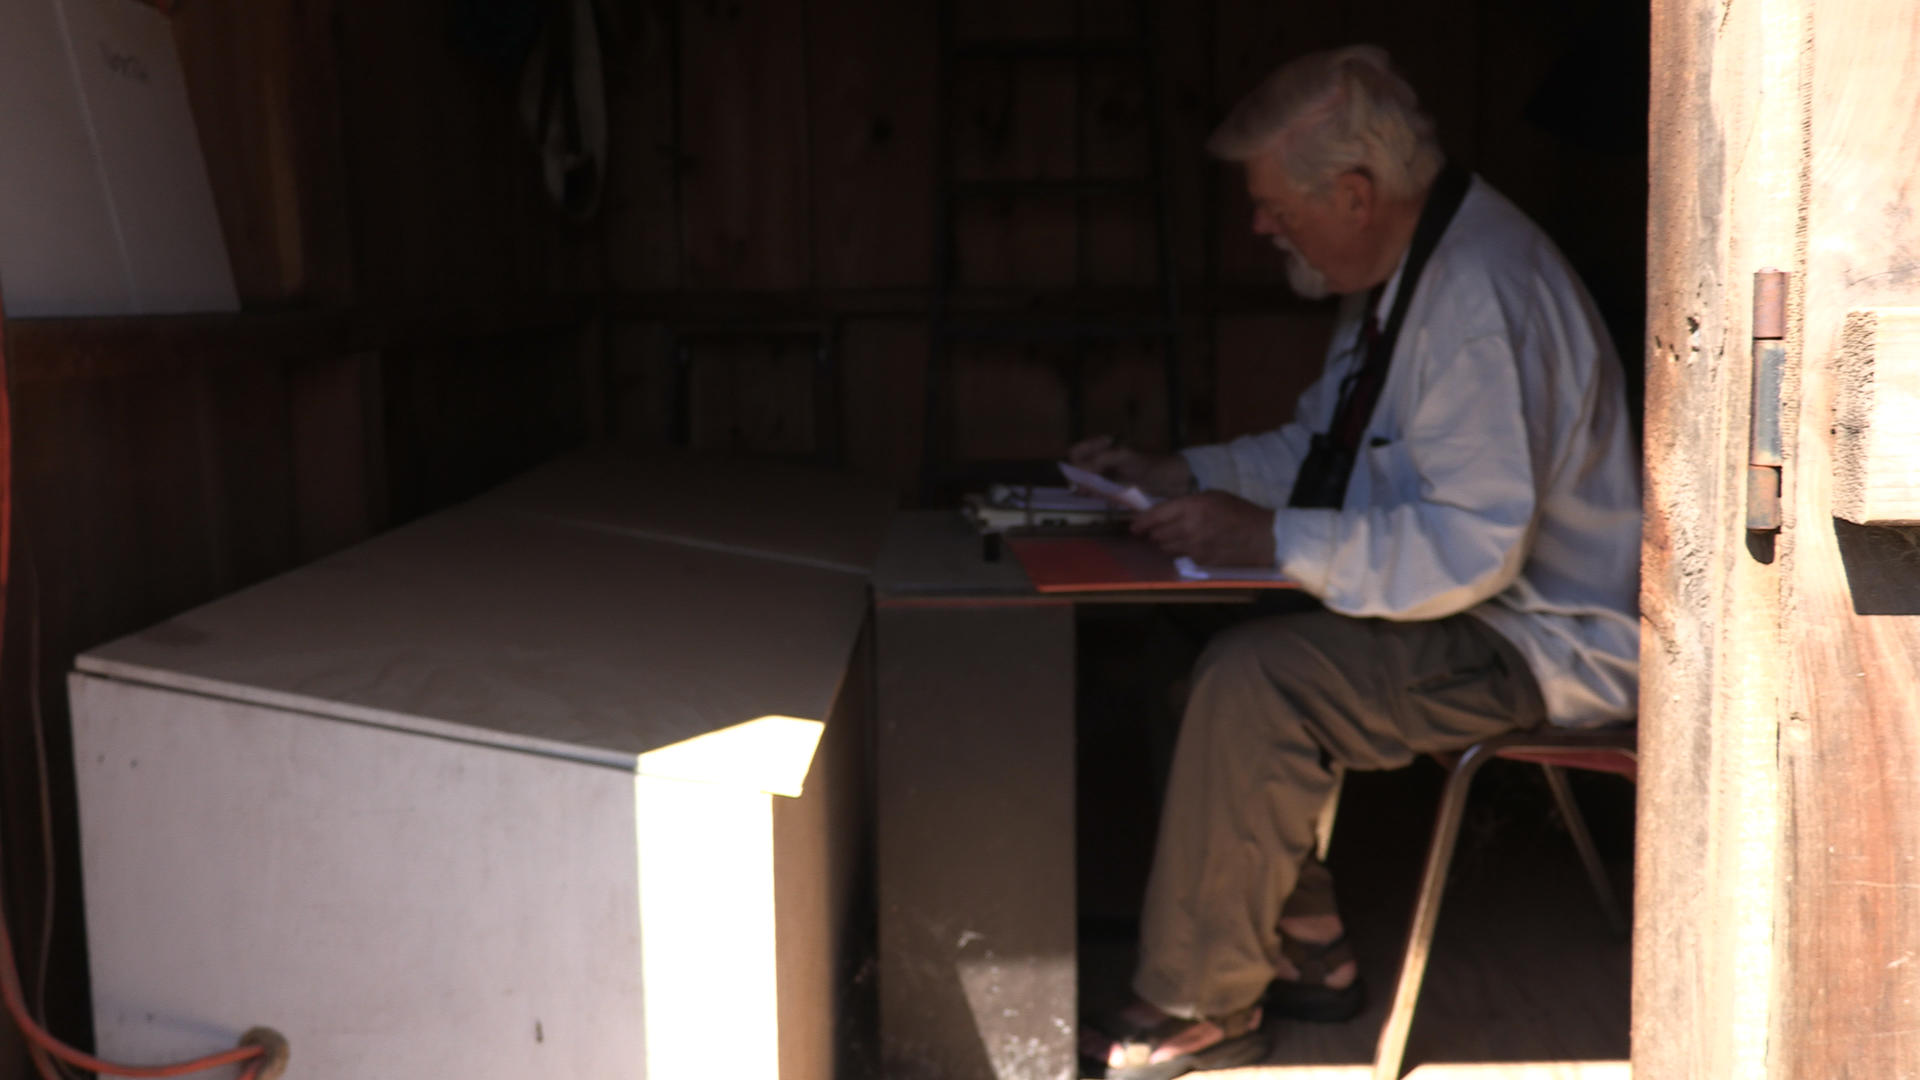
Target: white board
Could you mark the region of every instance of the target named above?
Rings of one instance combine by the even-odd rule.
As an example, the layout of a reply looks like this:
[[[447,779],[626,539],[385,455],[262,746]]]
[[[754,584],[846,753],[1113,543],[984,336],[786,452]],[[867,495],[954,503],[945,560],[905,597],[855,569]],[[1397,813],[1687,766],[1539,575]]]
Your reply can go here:
[[[173,1061],[227,1049],[251,1024],[269,1025],[288,1037],[294,1052],[286,1080],[389,1077],[453,1077],[494,1080],[549,1076],[636,1078],[646,1075],[641,888],[634,776],[618,771],[80,676],[71,685],[96,1035],[101,1053],[120,1062]]]
[[[0,293],[11,316],[69,315],[128,309],[131,291],[103,180],[96,163],[58,8],[52,0],[0,0],[0,149]]]
[[[0,172],[0,293],[13,316],[152,314],[237,309],[235,288],[169,19],[138,0],[0,0]]]
[[[168,16],[137,0],[61,0],[81,94],[94,136],[99,165],[121,238],[134,312],[151,313],[232,310],[238,307],[226,249]]]

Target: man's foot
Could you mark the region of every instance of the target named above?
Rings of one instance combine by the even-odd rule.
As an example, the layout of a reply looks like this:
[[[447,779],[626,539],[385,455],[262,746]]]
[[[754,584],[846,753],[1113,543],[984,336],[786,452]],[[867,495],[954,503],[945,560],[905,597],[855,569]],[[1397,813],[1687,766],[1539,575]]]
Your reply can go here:
[[[1282,917],[1278,927],[1284,940],[1282,959],[1276,968],[1276,977],[1285,980],[1314,982],[1339,990],[1351,984],[1358,978],[1357,964],[1350,950],[1345,947],[1345,933],[1343,923],[1337,915]]]
[[[1337,916],[1326,915],[1281,919],[1282,956],[1265,1000],[1275,1014],[1309,1021],[1338,1022],[1350,1019],[1365,1007],[1365,985],[1359,980],[1357,963]]]
[[[1257,1062],[1267,1054],[1267,1040],[1261,1025],[1263,1009],[1259,1003],[1220,1017],[1185,1019],[1171,1016],[1151,1004],[1137,1000],[1098,1026],[1108,1029],[1103,1032],[1083,1024],[1081,1055],[1106,1065],[1106,1076],[1112,1080],[1164,1080],[1195,1071],[1230,1067]]]

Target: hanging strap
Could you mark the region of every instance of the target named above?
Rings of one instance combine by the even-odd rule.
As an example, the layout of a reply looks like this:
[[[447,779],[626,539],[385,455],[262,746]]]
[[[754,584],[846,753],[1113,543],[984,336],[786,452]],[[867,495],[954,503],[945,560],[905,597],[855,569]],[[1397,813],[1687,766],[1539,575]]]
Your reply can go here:
[[[1411,240],[1398,291],[1384,327],[1377,323],[1378,288],[1370,295],[1360,345],[1364,350],[1363,366],[1344,380],[1336,409],[1326,434],[1315,434],[1307,456],[1300,468],[1287,505],[1297,508],[1341,508],[1362,439],[1388,376],[1397,339],[1427,262],[1456,213],[1470,185],[1471,174],[1451,164],[1444,168],[1431,188]]]

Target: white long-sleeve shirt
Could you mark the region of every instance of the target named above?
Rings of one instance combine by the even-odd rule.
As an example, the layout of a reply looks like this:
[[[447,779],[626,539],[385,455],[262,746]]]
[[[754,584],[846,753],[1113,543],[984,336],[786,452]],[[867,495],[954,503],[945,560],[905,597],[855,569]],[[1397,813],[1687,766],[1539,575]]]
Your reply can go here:
[[[1343,305],[1322,378],[1301,396],[1294,421],[1274,431],[1183,451],[1198,482],[1273,509],[1278,567],[1337,613],[1402,620],[1429,620],[1469,612],[1509,639],[1527,658],[1554,724],[1579,727],[1629,717],[1636,709],[1638,666],[1638,576],[1641,518],[1640,464],[1626,409],[1621,371],[1599,315],[1576,275],[1548,238],[1509,201],[1477,177],[1430,259],[1409,309],[1341,509],[1296,509],[1285,506],[1313,433],[1329,429],[1341,381],[1364,360],[1356,347],[1365,299],[1354,295]],[[1378,302],[1383,323],[1400,283],[1398,270]]]

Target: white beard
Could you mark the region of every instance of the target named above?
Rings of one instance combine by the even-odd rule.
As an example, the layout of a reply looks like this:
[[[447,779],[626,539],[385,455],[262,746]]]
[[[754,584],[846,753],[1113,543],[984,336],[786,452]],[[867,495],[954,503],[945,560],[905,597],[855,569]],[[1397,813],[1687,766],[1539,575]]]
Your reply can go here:
[[[1324,298],[1331,294],[1331,286],[1325,275],[1309,263],[1290,245],[1282,237],[1274,236],[1271,241],[1282,254],[1285,260],[1288,283],[1295,293],[1305,299],[1316,300]]]

